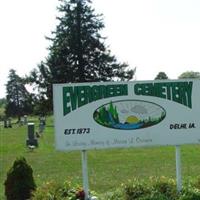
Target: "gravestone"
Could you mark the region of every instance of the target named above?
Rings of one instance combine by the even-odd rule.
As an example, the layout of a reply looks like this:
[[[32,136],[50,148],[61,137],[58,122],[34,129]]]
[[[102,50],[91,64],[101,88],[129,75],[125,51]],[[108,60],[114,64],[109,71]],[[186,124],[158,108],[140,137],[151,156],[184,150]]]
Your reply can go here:
[[[8,128],[7,119],[4,119],[4,128]]]
[[[42,117],[39,117],[39,132],[40,134],[43,133],[43,132],[45,128],[46,122],[46,118],[44,116],[40,116]]]
[[[27,119],[27,115],[24,115],[24,122],[23,120],[24,125],[27,125],[28,120]]]
[[[28,127],[27,125],[28,129],[28,133],[27,136],[28,134],[28,139],[26,141],[26,145],[29,146],[33,146],[38,147],[38,142],[36,138],[35,137],[34,123],[28,123]]]
[[[4,119],[4,128],[12,128],[11,118],[7,118],[9,119]]]

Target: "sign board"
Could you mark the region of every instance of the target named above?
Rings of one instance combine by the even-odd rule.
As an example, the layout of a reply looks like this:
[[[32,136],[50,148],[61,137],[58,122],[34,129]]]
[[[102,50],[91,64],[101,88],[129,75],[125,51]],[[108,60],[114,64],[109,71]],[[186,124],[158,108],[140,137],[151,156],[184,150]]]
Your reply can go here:
[[[200,80],[190,79],[184,79],[180,80],[141,81],[127,82],[112,82],[68,84],[53,84],[54,107],[56,146],[58,150],[78,150],[97,149],[121,147],[137,147],[144,146],[167,145],[196,144],[200,144]]]

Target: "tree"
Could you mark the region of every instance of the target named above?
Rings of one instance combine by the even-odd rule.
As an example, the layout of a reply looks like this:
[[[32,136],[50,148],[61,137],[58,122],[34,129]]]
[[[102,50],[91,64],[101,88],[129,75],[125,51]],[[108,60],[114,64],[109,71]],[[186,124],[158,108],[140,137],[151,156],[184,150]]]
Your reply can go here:
[[[52,83],[64,83],[87,82],[108,81],[119,80],[126,81],[131,80],[134,74],[134,70],[127,70],[128,65],[125,63],[118,63],[116,57],[111,55],[111,53],[104,44],[105,38],[100,35],[100,31],[105,27],[102,20],[102,15],[95,14],[91,6],[91,0],[60,0],[61,4],[58,10],[61,14],[58,18],[59,22],[56,28],[56,31],[52,32],[54,38],[46,38],[51,41],[51,45],[49,48],[49,54],[46,60],[39,65],[37,70],[32,71],[30,78],[33,82],[37,82],[40,89],[42,89],[45,97],[51,101],[52,97]]]
[[[165,72],[159,72],[155,78],[155,80],[169,79]]]
[[[5,187],[5,193],[7,200],[25,200],[30,199],[31,195],[32,192],[36,189],[36,185],[33,176],[33,171],[30,165],[27,163],[25,158],[22,157],[15,160],[13,165],[10,169],[7,174],[7,177],[4,183]]]
[[[26,91],[24,79],[20,77],[17,75],[15,70],[11,69],[9,72],[8,81],[6,85],[7,94],[6,96],[7,104],[6,102],[5,112],[7,116],[17,116],[19,121],[21,116],[25,114],[28,114],[32,112],[32,97],[27,90]]]
[[[5,115],[5,110],[6,100],[7,99],[4,98],[0,99],[0,120],[3,120]]]
[[[182,79],[192,78],[196,78],[200,79],[200,72],[188,71],[184,72],[177,78]]]

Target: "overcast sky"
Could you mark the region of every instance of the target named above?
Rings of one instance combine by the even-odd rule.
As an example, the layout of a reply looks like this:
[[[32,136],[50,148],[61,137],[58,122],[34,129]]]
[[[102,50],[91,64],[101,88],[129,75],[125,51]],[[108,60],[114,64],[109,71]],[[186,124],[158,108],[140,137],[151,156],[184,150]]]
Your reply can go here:
[[[176,79],[182,72],[189,71],[200,71],[200,0],[94,0],[93,5],[97,13],[102,13],[104,16],[105,28],[102,34],[107,37],[106,43],[114,56],[115,54],[119,61],[127,62],[131,68],[137,67],[136,76],[136,80],[149,80],[154,79],[159,72],[163,71],[172,79]],[[47,48],[50,43],[44,37],[50,35],[51,31],[55,30],[57,12],[56,8],[59,4],[58,0],[0,0],[0,70],[1,74],[0,79],[0,99],[6,95],[5,86],[7,79],[9,69],[15,69],[20,76],[27,74],[41,62],[48,54]]]

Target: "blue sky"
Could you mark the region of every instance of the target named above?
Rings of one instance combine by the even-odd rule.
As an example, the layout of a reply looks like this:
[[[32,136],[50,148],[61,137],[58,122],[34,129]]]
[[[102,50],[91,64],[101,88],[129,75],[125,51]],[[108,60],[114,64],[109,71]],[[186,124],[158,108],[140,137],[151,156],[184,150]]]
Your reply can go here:
[[[183,71],[200,71],[200,0],[94,0],[93,5],[97,13],[103,13],[104,17],[105,27],[102,34],[107,37],[106,43],[111,50],[112,54],[116,55],[119,61],[128,63],[131,68],[137,67],[136,76],[136,80],[149,80],[154,79],[158,72],[163,71],[172,79],[176,79]],[[0,0],[0,55],[0,69],[1,73],[0,84],[0,98],[5,96],[5,85],[7,81],[8,72],[11,68],[15,69],[20,76],[27,74],[43,60],[48,54],[47,48],[49,43],[44,36],[49,36],[51,31],[55,29],[57,12],[56,7],[59,3],[58,0]]]

